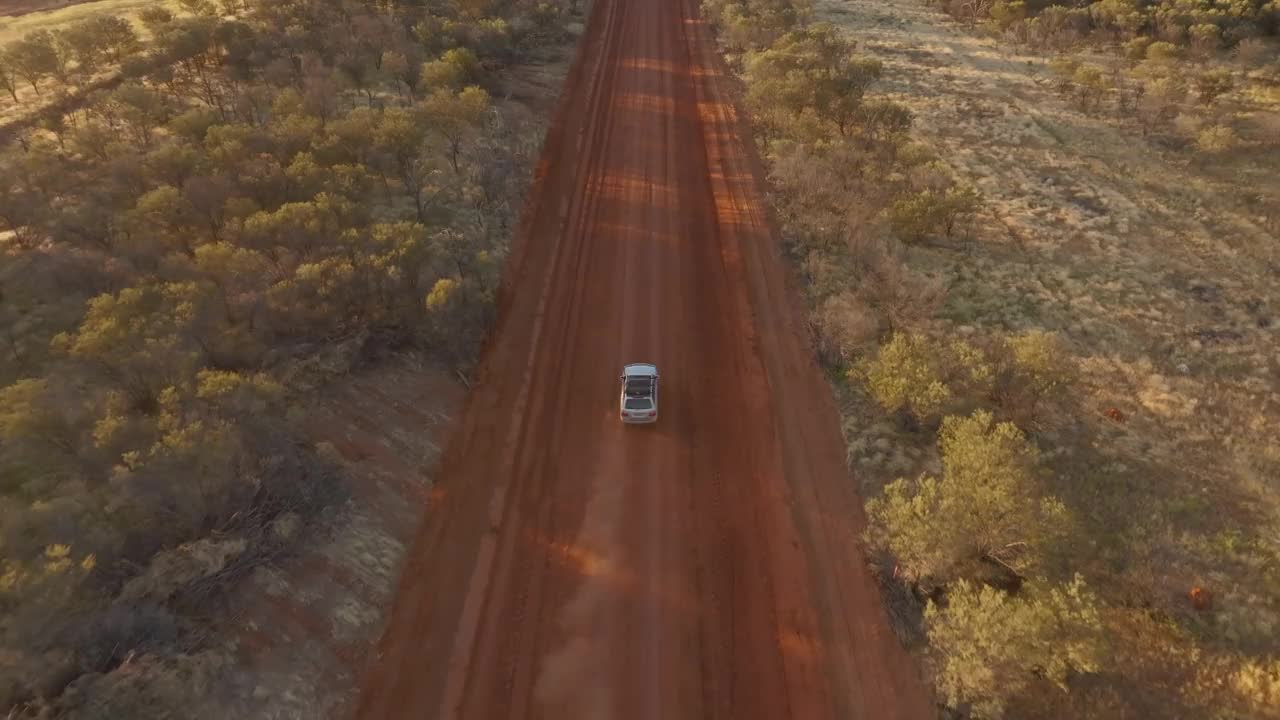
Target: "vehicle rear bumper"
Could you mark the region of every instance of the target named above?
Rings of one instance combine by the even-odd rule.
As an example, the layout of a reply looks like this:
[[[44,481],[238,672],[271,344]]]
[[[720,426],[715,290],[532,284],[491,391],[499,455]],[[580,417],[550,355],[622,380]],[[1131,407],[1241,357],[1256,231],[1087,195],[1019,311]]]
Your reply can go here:
[[[624,424],[651,424],[657,421],[657,416],[622,416],[621,419]]]

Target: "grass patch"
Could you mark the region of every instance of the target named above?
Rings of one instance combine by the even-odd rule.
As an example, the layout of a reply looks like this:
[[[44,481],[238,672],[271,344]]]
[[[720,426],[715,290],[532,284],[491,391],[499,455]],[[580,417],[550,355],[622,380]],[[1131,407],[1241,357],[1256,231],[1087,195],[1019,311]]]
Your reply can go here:
[[[104,14],[128,17],[133,20],[143,9],[159,5],[176,12],[180,9],[177,0],[98,0],[91,2],[85,2],[55,9],[32,12],[17,16],[0,16],[0,46],[20,39],[26,34],[41,30],[55,31],[77,21]],[[141,33],[145,33],[140,23],[135,23]]]

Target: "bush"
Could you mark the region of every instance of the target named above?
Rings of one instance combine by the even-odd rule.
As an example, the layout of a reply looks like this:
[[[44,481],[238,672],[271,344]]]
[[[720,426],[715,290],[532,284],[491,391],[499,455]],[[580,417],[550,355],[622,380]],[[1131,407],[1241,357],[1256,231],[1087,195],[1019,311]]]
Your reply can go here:
[[[1178,106],[1185,97],[1186,89],[1176,78],[1159,78],[1146,83],[1143,93],[1136,105],[1137,117],[1145,135],[1167,124],[1177,113]]]
[[[1157,41],[1147,45],[1145,57],[1148,61],[1160,65],[1169,65],[1179,59],[1181,53],[1177,46],[1169,42],[1161,41]]]
[[[1238,139],[1233,129],[1223,125],[1216,125],[1200,131],[1196,138],[1196,146],[1202,153],[1213,154],[1225,152],[1235,147],[1238,143]]]
[[[976,189],[967,185],[955,185],[941,191],[930,189],[917,191],[897,200],[889,210],[889,221],[897,237],[905,242],[921,242],[939,234],[950,239],[963,224],[977,213],[981,201]]]
[[[944,585],[962,578],[988,577],[993,573],[1009,582],[1017,582],[1042,563],[1047,544],[1066,530],[1066,511],[1060,502],[1051,497],[1042,497],[1034,476],[1039,454],[1012,423],[995,423],[990,412],[980,411],[968,417],[947,417],[939,434],[943,468],[941,480],[926,475],[916,480],[898,479],[886,487],[882,496],[867,502],[869,520],[868,541],[875,548],[889,550],[898,561],[901,574],[915,583]]]
[[[994,395],[1003,417],[1028,430],[1039,429],[1045,424],[1045,416],[1068,397],[1077,377],[1077,369],[1067,349],[1055,333],[1034,330],[1004,339],[997,355],[997,381]]]
[[[990,7],[989,13],[992,27],[998,32],[1003,33],[1016,24],[1024,21],[1027,15],[1025,3],[1021,0],[995,0]]]
[[[991,368],[979,350],[961,340],[943,344],[921,333],[896,333],[880,350],[876,357],[852,373],[865,378],[869,392],[887,412],[906,410],[918,420],[928,422],[935,420],[947,409],[968,400],[988,395],[993,377]]]
[[[857,127],[862,99],[868,87],[881,77],[882,67],[878,60],[854,54],[855,43],[836,27],[826,23],[818,23],[788,32],[767,48],[750,54],[747,60],[748,101],[765,120],[780,113],[791,122],[809,113],[830,126],[841,136],[848,136]]]
[[[1098,671],[1104,663],[1104,641],[1098,601],[1078,575],[1070,584],[1059,588],[1028,589],[1023,597],[1012,597],[999,590],[961,581],[948,592],[945,610],[930,602],[924,616],[932,653],[940,667],[935,681],[948,706],[958,709],[967,708],[972,718],[995,720],[1003,719],[1008,701],[1027,691],[1036,676],[1043,677],[1065,692],[1072,674]]]
[[[946,290],[943,280],[912,270],[892,247],[877,243],[869,245],[859,260],[855,277],[855,292],[868,307],[875,311],[878,317],[881,334],[914,330],[935,315],[945,300]]]
[[[1074,71],[1071,80],[1075,87],[1077,101],[1081,109],[1087,112],[1097,110],[1105,96],[1107,87],[1102,69],[1092,65],[1082,65]]]
[[[880,335],[880,324],[873,311],[852,292],[846,291],[827,298],[815,313],[815,322],[818,332],[820,352],[829,364],[847,364],[853,360]]]
[[[1231,74],[1228,70],[1214,70],[1201,73],[1195,77],[1195,84],[1199,100],[1204,105],[1211,105],[1221,96],[1231,91],[1233,85]]]
[[[1147,57],[1148,48],[1153,41],[1149,37],[1142,36],[1131,39],[1124,44],[1124,53],[1126,58],[1132,62],[1139,62]]]

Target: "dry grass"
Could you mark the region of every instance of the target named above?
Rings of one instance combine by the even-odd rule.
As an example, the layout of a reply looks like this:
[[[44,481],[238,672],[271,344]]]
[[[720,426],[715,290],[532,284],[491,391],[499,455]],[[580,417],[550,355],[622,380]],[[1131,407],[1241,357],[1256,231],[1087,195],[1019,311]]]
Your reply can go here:
[[[8,0],[0,10],[0,17],[11,16],[18,16],[30,13],[64,8],[69,6],[86,2],[91,2],[95,0]]]
[[[0,46],[19,39],[28,33],[40,30],[55,30],[77,21],[103,14],[122,16],[134,19],[144,9],[151,6],[162,5],[176,11],[178,7],[177,0],[97,0],[90,2],[82,2],[52,9],[25,12],[16,16],[0,16]],[[52,2],[34,3],[20,3],[17,9],[32,5],[54,6],[65,4]],[[142,29],[140,23],[135,23],[141,33]]]
[[[163,5],[180,14],[177,0],[95,0],[50,10],[30,12],[14,17],[0,16],[0,48],[32,32],[43,30],[54,31],[77,21],[103,14],[109,14],[126,17],[132,20],[144,42],[148,36],[146,30],[135,18],[145,7]],[[0,93],[0,127],[19,121],[50,105],[56,99],[55,84],[52,80],[45,80],[39,95],[23,82],[17,90],[18,102],[14,102],[7,93]],[[110,77],[117,71],[110,69],[96,74],[92,81],[99,81]],[[66,88],[71,95],[78,91],[73,88]],[[20,9],[32,3],[20,4]]]
[[[1246,652],[1280,648],[1280,367],[1280,244],[1274,219],[1264,217],[1257,204],[1258,195],[1280,196],[1280,146],[1259,141],[1242,151],[1209,157],[1149,141],[1129,119],[1085,114],[1053,90],[1045,57],[1026,55],[958,26],[916,0],[888,4],[872,0],[817,0],[817,17],[848,28],[864,50],[885,62],[886,94],[916,112],[918,134],[961,179],[977,185],[989,203],[969,249],[914,249],[911,265],[947,277],[951,291],[941,314],[946,331],[963,334],[1038,328],[1059,332],[1081,360],[1083,422],[1050,438],[1060,496],[1073,502],[1093,540],[1075,556],[1096,577],[1115,581],[1115,593],[1160,612],[1207,647]],[[920,472],[924,457],[885,423],[852,428],[851,457],[868,491],[894,476]],[[1237,117],[1274,119],[1280,100],[1258,88],[1245,88],[1222,101]],[[1213,615],[1192,612],[1185,593],[1196,584],[1218,593]],[[1124,414],[1123,424],[1102,417],[1112,407]]]

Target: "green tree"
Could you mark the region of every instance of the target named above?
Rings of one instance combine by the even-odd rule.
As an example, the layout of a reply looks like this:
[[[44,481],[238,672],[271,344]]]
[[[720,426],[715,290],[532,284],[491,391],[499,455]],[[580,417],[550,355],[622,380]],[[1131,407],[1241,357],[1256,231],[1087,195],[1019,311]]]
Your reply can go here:
[[[867,536],[873,546],[893,552],[904,575],[916,582],[947,584],[965,577],[982,577],[990,573],[983,563],[1019,579],[1042,563],[1047,544],[1066,530],[1066,510],[1059,500],[1043,496],[1034,477],[1039,455],[1013,423],[995,423],[990,411],[978,411],[968,417],[947,417],[939,434],[943,468],[942,479],[924,476],[916,480],[899,479],[887,486],[882,496],[866,503],[871,525]]]
[[[892,101],[877,98],[864,101],[859,108],[857,120],[864,135],[875,141],[885,143],[905,132],[910,128],[914,118],[913,113],[906,107]]]
[[[1191,26],[1188,31],[1192,48],[1196,55],[1202,58],[1208,58],[1216,52],[1222,43],[1221,32],[1218,26],[1210,23],[1199,23]]]
[[[783,0],[730,0],[722,3],[705,3],[703,11],[721,27],[721,34],[732,49],[753,51],[768,47],[784,34],[802,24],[808,15],[808,3]]]
[[[886,411],[907,410],[920,421],[932,421],[957,402],[984,397],[989,393],[993,377],[992,366],[978,349],[963,341],[943,343],[919,333],[897,332],[880,349],[877,356],[852,373],[865,378],[869,392]]]
[[[173,13],[162,5],[148,5],[141,10],[138,16],[143,25],[152,36],[161,36],[167,33],[175,19]]]
[[[147,171],[152,177],[175,188],[181,188],[187,180],[197,172],[201,159],[200,153],[196,149],[181,143],[166,143],[148,152],[144,158],[144,164]]]
[[[443,141],[449,163],[455,174],[461,173],[461,160],[463,149],[480,134],[485,116],[492,110],[491,100],[487,92],[476,86],[470,86],[458,92],[443,89],[433,92],[420,106],[420,111],[429,131]]]
[[[114,121],[120,123],[139,148],[147,149],[151,147],[153,134],[170,119],[170,106],[165,97],[155,90],[140,82],[130,81],[122,84],[110,93],[98,106],[98,111],[109,116]]]
[[[1107,90],[1107,86],[1102,69],[1096,66],[1086,64],[1076,68],[1071,79],[1074,84],[1076,92],[1076,98],[1081,110],[1088,112],[1096,112],[1099,108]]]
[[[1196,75],[1195,84],[1198,98],[1203,105],[1211,105],[1221,96],[1231,91],[1233,84],[1230,70],[1210,70]]]
[[[35,557],[15,557],[11,550],[0,563],[0,605],[4,618],[0,625],[0,636],[8,652],[16,651],[30,662],[49,657],[48,651],[61,645],[55,638],[68,630],[68,618],[82,614],[94,605],[91,597],[85,591],[89,574],[97,566],[94,554],[75,553],[69,545],[53,543],[43,547]]]
[[[896,200],[888,210],[889,223],[898,238],[907,243],[921,242],[938,234],[950,239],[963,224],[976,214],[981,204],[981,198],[976,189],[966,184],[953,184],[943,189],[929,188],[908,193]]]
[[[181,384],[192,377],[202,361],[203,354],[197,336],[197,328],[207,320],[211,293],[196,283],[160,283],[128,288],[113,294],[103,294],[90,301],[83,322],[75,332],[55,337],[54,345],[71,357],[85,362],[102,373],[105,379],[129,394],[132,407],[148,412],[155,412],[162,392],[166,388]]]
[[[0,179],[0,227],[12,234],[12,240],[20,249],[32,249],[45,238],[41,225],[44,215],[41,211],[41,204],[37,196],[27,188],[17,184],[9,184]],[[8,169],[0,167],[0,171]]]
[[[446,187],[441,178],[442,170],[441,163],[429,150],[426,143],[429,127],[419,114],[408,109],[394,108],[384,112],[378,120],[376,129],[371,138],[374,147],[382,154],[390,168],[390,172],[401,182],[405,191],[414,201],[418,222],[426,222],[428,209],[434,198]]]
[[[1181,54],[1177,46],[1171,43],[1162,41],[1156,41],[1147,46],[1146,51],[1146,59],[1156,67],[1166,67],[1175,63]]]
[[[104,15],[96,17],[95,22],[104,47],[113,61],[118,64],[123,63],[125,59],[141,50],[142,45],[136,29],[128,19],[116,16]]]
[[[882,66],[877,60],[854,55],[855,43],[836,27],[827,23],[817,23],[787,33],[766,50],[751,55],[747,61],[748,99],[757,109],[777,108],[794,118],[807,112],[833,124],[841,135],[848,135],[853,131],[863,97],[868,87],[881,76]]]
[[[1005,338],[1000,359],[995,396],[1003,414],[1020,427],[1030,430],[1040,428],[1046,411],[1066,399],[1074,385],[1077,375],[1077,369],[1068,350],[1056,333],[1033,330]]]
[[[0,87],[7,91],[10,95],[15,103],[19,101],[17,94],[18,80],[18,76],[12,65],[8,53],[0,52]]]
[[[178,0],[178,4],[187,12],[192,14],[212,16],[217,14],[217,9],[211,0]]]
[[[467,366],[474,360],[491,316],[493,298],[473,281],[452,277],[437,279],[424,301],[439,346],[452,361],[461,366]]]
[[[259,211],[245,219],[241,233],[244,246],[256,250],[269,260],[281,277],[292,275],[298,264],[309,261],[320,250],[341,235],[342,230],[348,225],[348,218],[354,209],[349,201],[341,197],[323,193],[309,201],[283,204],[274,211]]]
[[[445,89],[457,91],[469,84],[477,82],[482,74],[479,60],[473,52],[466,48],[454,48],[447,51],[438,59],[424,63],[420,72],[420,84],[430,89]]]
[[[1011,700],[1028,691],[1036,677],[1045,678],[1066,693],[1068,680],[1075,673],[1095,672],[1103,666],[1105,645],[1098,601],[1078,575],[1068,585],[1044,589],[1033,587],[1023,591],[1022,597],[1013,597],[993,587],[972,585],[962,579],[948,591],[946,609],[930,602],[924,613],[931,653],[938,661],[937,687],[951,708],[967,708],[975,720],[1001,720]]]
[[[199,233],[199,215],[178,189],[170,186],[163,186],[146,193],[139,198],[130,216],[130,221],[136,228],[136,232],[143,233],[160,241],[167,249],[179,251],[189,257],[194,257],[195,249],[202,239]]]
[[[11,492],[21,487],[24,492],[37,496],[75,474],[80,430],[71,419],[76,408],[68,408],[46,378],[29,378],[0,389],[0,460],[0,478],[4,479],[2,491]]]
[[[37,31],[26,35],[23,39],[11,44],[5,51],[5,63],[19,76],[28,82],[36,93],[40,93],[39,82],[46,77],[53,76],[61,77],[64,69],[64,60],[59,54],[54,37],[50,31]]]
[[[990,7],[989,14],[992,27],[1002,33],[1008,30],[1016,24],[1025,20],[1027,15],[1025,3],[1021,0],[995,0]]]
[[[1136,105],[1136,114],[1144,136],[1168,124],[1177,112],[1179,106],[1186,96],[1186,89],[1179,79],[1172,78],[1157,78],[1145,84],[1143,92]]]
[[[72,24],[56,33],[57,42],[62,53],[76,62],[81,73],[88,75],[93,73],[97,68],[104,51],[103,43],[92,20],[83,20]]]
[[[1208,154],[1222,153],[1235,147],[1238,143],[1238,138],[1231,127],[1223,125],[1216,125],[1200,131],[1196,137],[1196,147],[1202,152]]]

